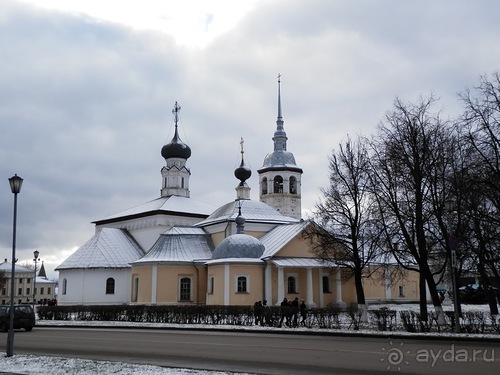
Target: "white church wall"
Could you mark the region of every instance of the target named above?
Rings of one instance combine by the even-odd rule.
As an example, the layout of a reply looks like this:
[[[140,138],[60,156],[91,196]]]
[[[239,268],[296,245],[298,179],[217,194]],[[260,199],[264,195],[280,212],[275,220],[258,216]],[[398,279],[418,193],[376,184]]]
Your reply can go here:
[[[59,271],[59,287],[58,304],[63,305],[69,305],[82,304],[89,305],[122,304],[130,302],[130,290],[131,268],[125,268],[121,269],[85,269],[63,270]],[[108,278],[113,278],[115,287],[113,294],[106,294],[106,285]]]

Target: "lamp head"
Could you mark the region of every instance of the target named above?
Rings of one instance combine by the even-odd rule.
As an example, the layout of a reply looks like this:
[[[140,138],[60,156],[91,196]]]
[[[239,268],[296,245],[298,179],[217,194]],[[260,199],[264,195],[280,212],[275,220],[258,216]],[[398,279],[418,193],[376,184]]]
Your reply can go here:
[[[23,179],[16,174],[14,174],[16,175],[10,178],[9,179],[9,183],[13,194],[17,194],[20,193],[21,188],[23,181]]]
[[[35,250],[33,254],[34,254],[34,260],[36,261],[38,259],[39,255],[39,251],[37,250]]]

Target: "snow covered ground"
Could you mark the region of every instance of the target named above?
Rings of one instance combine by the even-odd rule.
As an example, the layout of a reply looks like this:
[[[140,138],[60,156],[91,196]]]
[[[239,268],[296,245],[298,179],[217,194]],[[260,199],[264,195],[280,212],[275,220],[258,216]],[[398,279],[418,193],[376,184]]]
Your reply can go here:
[[[69,358],[15,354],[11,357],[0,357],[0,373],[14,373],[26,375],[44,374],[61,375],[69,375],[76,374],[81,375],[110,374],[127,375],[132,374],[157,375],[227,375],[232,373],[224,372],[204,371],[194,370],[165,368],[157,366],[141,365],[132,364]],[[152,327],[179,327],[179,325],[155,323],[105,322],[73,321],[39,321],[39,325],[50,326],[61,326],[70,324],[74,326],[120,326],[127,327],[131,326]],[[487,339],[498,339],[498,335],[488,334],[481,335],[477,334],[431,333],[415,333],[411,334],[406,332],[382,332],[374,330],[364,330],[356,331],[335,329],[330,331],[340,334],[344,333],[369,335],[370,334],[386,334],[392,337],[399,335],[424,335],[449,336],[455,339],[475,337]],[[312,328],[282,328],[251,326],[238,326],[238,329],[243,329],[263,331],[275,330],[280,331],[287,329],[299,333],[304,330],[310,332]],[[482,311],[487,314],[489,310],[488,305],[462,305],[462,311]],[[418,305],[384,305],[384,307],[395,310],[413,310],[418,311]],[[192,328],[207,329],[214,328],[214,325],[193,325]],[[234,329],[234,326],[217,326],[218,329]],[[452,311],[452,306],[444,306],[445,311]],[[372,306],[372,310],[383,306]],[[327,331],[322,328],[322,332]]]

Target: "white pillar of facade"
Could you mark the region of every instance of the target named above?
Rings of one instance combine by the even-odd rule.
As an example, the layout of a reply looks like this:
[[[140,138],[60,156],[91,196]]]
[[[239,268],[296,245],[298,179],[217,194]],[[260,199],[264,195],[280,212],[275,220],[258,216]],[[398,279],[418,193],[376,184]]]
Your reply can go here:
[[[306,302],[305,302],[308,307],[311,307],[315,305],[314,303],[313,296],[313,289],[312,272],[312,268],[308,266],[307,270],[306,285]]]
[[[151,302],[152,304],[156,304],[157,302],[157,266],[155,263],[152,267],[152,275],[151,286],[152,284],[151,291]]]
[[[319,289],[318,287],[319,293],[319,306],[320,308],[324,307],[324,298],[323,281],[323,277],[324,275],[321,269],[319,269],[318,272],[318,283]]]
[[[265,295],[264,297],[266,301],[270,304],[272,304],[272,265],[270,262],[266,262],[265,273]]]
[[[341,304],[343,304],[344,303],[342,299],[342,290],[341,275],[341,271],[339,266],[336,271],[336,303]]]
[[[226,305],[226,306],[230,304],[230,266],[229,264],[225,264],[224,269],[224,305]]]
[[[284,298],[284,271],[283,267],[278,266],[278,288],[277,295],[278,301],[277,299],[276,305],[279,305]]]

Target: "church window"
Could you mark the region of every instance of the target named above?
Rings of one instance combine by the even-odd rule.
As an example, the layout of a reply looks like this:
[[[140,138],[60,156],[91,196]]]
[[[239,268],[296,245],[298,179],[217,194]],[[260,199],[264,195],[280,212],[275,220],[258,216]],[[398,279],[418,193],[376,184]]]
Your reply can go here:
[[[139,281],[139,278],[135,275],[134,274],[133,281],[132,298],[132,302],[137,302],[138,300]]]
[[[297,194],[297,180],[296,178],[292,176],[289,181],[289,190],[290,194]]]
[[[184,181],[185,183],[184,177],[181,177],[181,188],[184,188]]]
[[[213,294],[214,292],[214,278],[215,280],[214,276],[209,276],[208,289],[208,294]]]
[[[274,179],[274,193],[279,193],[277,194],[283,193],[283,178],[280,176],[276,176]]]
[[[62,290],[62,294],[65,295],[67,294],[67,280],[65,277],[63,280],[62,286],[63,286]]]
[[[44,293],[44,287],[41,287],[40,290],[40,294],[43,295]],[[36,295],[36,291],[35,289],[35,293]]]
[[[295,276],[288,276],[287,280],[288,292],[289,293],[297,293],[297,277]]]
[[[114,294],[115,292],[115,282],[114,278],[108,278],[106,281],[106,294]]]
[[[399,297],[405,297],[405,290],[404,285],[400,285],[399,288]]]
[[[240,293],[244,293],[248,292],[248,288],[247,277],[245,276],[238,276],[237,279],[237,292]]]
[[[47,290],[47,294],[50,295],[51,293],[51,287],[48,287]]]
[[[323,293],[331,293],[330,284],[330,280],[329,276],[324,276],[322,277]]]
[[[188,277],[182,277],[180,280],[180,292],[179,297],[180,295],[180,301],[191,301],[191,279]]]
[[[268,193],[268,189],[267,185],[268,181],[266,177],[265,177],[262,179],[261,186],[262,195],[266,195]]]

